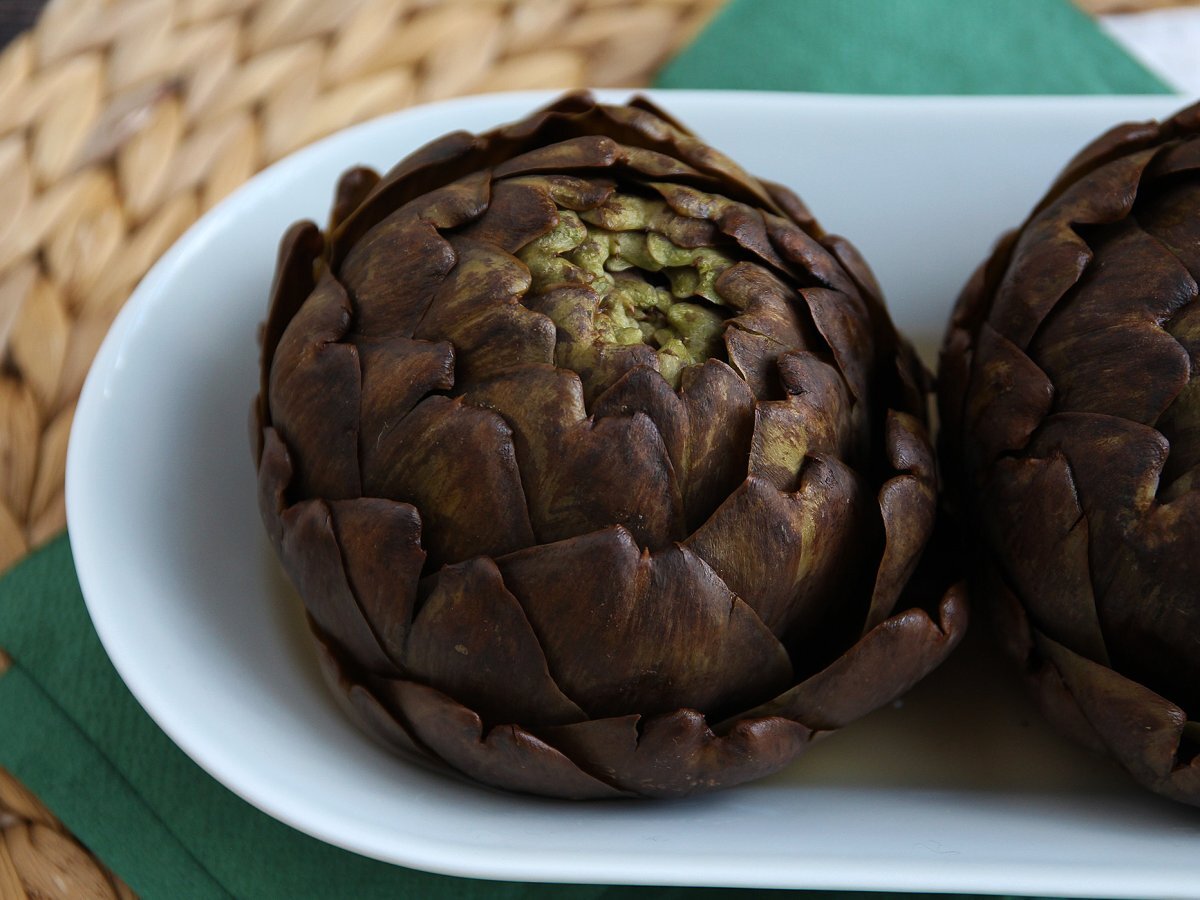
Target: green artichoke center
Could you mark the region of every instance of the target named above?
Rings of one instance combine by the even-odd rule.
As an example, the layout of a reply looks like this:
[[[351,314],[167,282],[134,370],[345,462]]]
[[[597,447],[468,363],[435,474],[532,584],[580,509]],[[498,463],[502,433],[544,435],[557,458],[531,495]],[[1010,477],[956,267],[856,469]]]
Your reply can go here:
[[[593,316],[593,339],[601,345],[647,344],[655,349],[660,373],[675,388],[685,367],[722,355],[724,322],[732,313],[714,285],[717,279],[734,261],[711,247],[680,247],[654,228],[656,222],[673,215],[663,201],[622,194],[607,201],[602,213],[559,208],[559,222],[553,230],[526,245],[518,254],[532,274],[531,292],[539,293],[562,283],[584,283],[599,297]]]

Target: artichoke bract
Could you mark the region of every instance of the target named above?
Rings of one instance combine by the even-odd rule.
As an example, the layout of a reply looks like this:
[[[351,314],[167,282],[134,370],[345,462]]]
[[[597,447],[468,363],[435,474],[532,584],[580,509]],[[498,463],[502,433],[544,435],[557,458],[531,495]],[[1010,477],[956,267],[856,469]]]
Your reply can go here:
[[[1066,168],[1022,227],[1005,237],[963,291],[948,331],[938,374],[943,456],[951,502],[971,533],[979,559],[977,588],[989,601],[999,635],[1021,665],[1046,716],[1069,734],[1117,759],[1140,783],[1177,800],[1200,805],[1200,368],[1200,105],[1161,122],[1117,126],[1083,150]]]
[[[929,377],[893,328],[868,269],[847,241],[824,234],[794,195],[750,176],[643,99],[613,106],[574,93],[518,122],[481,135],[454,132],[414,152],[383,177],[360,167],[342,176],[327,231],[299,222],[283,239],[262,340],[262,385],[253,420],[262,515],[284,567],[302,597],[327,675],[360,726],[397,750],[426,754],[482,782],[519,791],[575,798],[681,795],[746,781],[782,769],[819,733],[836,729],[907,690],[951,652],[965,625],[964,599],[955,591],[913,609],[899,602],[933,528],[936,507],[934,461],[924,421]]]

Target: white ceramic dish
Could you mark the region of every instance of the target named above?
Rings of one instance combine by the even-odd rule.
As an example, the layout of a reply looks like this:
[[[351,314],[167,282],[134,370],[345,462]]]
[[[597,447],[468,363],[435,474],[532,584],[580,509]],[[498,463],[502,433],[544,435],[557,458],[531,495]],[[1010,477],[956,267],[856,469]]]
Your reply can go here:
[[[201,220],[146,277],[105,341],[81,397],[68,456],[68,515],[79,576],[96,628],[116,667],[139,701],[179,746],[224,784],[277,818],[333,844],[407,866],[471,876],[528,880],[1129,897],[1200,897],[1200,813],[1135,789],[1118,771],[1050,734],[990,659],[960,655],[905,700],[832,737],[778,777],[712,796],[673,803],[569,804],[510,796],[461,783],[387,755],[349,725],[321,683],[293,595],[281,578],[259,523],[245,422],[256,379],[255,328],[262,316],[279,234],[297,217],[324,218],[337,173],[352,163],[387,166],[423,142],[453,128],[479,129],[524,115],[547,94],[485,96],[416,109],[337,134],[266,171]],[[910,99],[681,92],[659,97],[664,106],[752,171],[794,186],[828,228],[851,236],[874,266],[898,320],[927,350],[935,346],[956,291],[1002,230],[1018,223],[1062,163],[1088,139],[1116,121],[1167,114],[1183,103],[1177,98],[1010,99]]]

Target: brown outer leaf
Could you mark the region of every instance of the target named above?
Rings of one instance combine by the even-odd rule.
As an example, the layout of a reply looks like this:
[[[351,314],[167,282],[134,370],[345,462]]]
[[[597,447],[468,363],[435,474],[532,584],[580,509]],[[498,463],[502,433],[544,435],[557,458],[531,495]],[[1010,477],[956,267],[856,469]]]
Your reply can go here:
[[[367,441],[364,447],[364,489],[368,494],[411,503],[423,512],[425,545],[432,568],[478,555],[496,556],[534,543],[510,429],[495,413],[438,395],[427,396],[383,441]],[[449,446],[457,452],[437,452]]]
[[[730,366],[750,388],[756,398],[760,400],[780,399],[783,395],[778,376],[778,361],[781,356],[794,348],[788,346],[769,336],[754,333],[738,327],[735,320],[724,332],[724,342]]]
[[[287,327],[316,286],[314,266],[324,247],[324,238],[314,222],[305,220],[293,224],[281,239],[268,304],[268,315],[260,334],[260,387],[256,405],[259,428],[270,425],[268,398],[270,372],[278,343]],[[262,448],[258,445],[256,454],[261,454]]]
[[[747,476],[746,463],[753,432],[755,398],[745,383],[727,364],[710,358],[704,364],[686,368],[682,374],[680,397],[686,409],[689,423],[689,438],[686,456],[688,461],[687,479],[684,485],[684,499],[688,533],[692,532],[704,522],[724,499]]]
[[[866,555],[874,551],[866,491],[856,475],[835,459],[810,458],[795,493],[782,492],[765,480],[752,474],[699,529],[684,544],[704,560],[738,596],[754,610],[762,621],[779,638],[816,627],[833,607],[851,604]]]
[[[798,273],[805,283],[801,286],[813,286],[808,279],[815,280],[816,285],[829,289],[846,297],[859,299],[857,288],[853,280],[830,249],[825,246],[818,237],[788,220],[767,214],[765,221],[769,238],[788,268]]]
[[[531,277],[528,268],[516,258],[492,245],[481,243],[455,234],[448,239],[456,259],[455,264],[432,293],[428,306],[413,332],[415,338],[430,340],[449,340],[457,345],[456,333],[465,321],[470,321],[484,308],[497,304],[517,302],[530,287]]]
[[[1033,631],[1026,610],[990,561],[984,559],[972,583],[978,599],[987,599],[985,610],[992,634],[1015,665],[1014,674],[1024,679],[1026,687],[1045,719],[1062,733],[1101,754],[1106,753],[1104,743],[1086,719],[1054,666],[1046,661],[1035,649]]]
[[[1068,188],[1024,226],[1012,251],[1012,260],[995,292],[989,319],[994,329],[1021,348],[1026,348],[1047,316],[1067,291],[1076,283],[1092,259],[1091,251],[1076,231],[1075,226],[1108,224],[1127,217],[1133,205],[1142,173],[1153,157],[1155,151],[1147,150],[1109,163],[1091,172]]]
[[[449,328],[445,332],[456,348],[456,378],[461,388],[481,382],[512,369],[531,364],[553,364],[555,360],[556,330],[554,322],[545,315],[532,311],[516,300],[488,305]]]
[[[325,639],[354,661],[356,666],[380,675],[395,675],[399,671],[382,647],[352,591],[344,568],[340,548],[333,530],[331,511],[323,500],[307,500],[289,507],[282,513],[282,562],[289,577],[300,595],[313,622]]]
[[[426,555],[421,545],[421,517],[412,505],[376,498],[331,501],[332,528],[341,552],[344,573],[358,607],[385,653],[398,665],[404,665],[404,649],[417,597],[418,585]]]
[[[800,292],[808,306],[817,329],[828,345],[854,397],[861,402],[870,402],[871,398],[869,391],[870,373],[876,350],[868,312],[857,292],[843,293],[822,288],[805,288]]]
[[[735,709],[777,691],[791,679],[791,667],[785,651],[749,608],[731,592],[700,558],[686,548],[673,546],[652,552],[641,550],[627,529],[616,527],[555,543],[530,548],[497,561],[508,587],[519,600],[542,645],[553,677],[566,694],[594,717],[667,712],[684,707],[707,711]]]
[[[1122,419],[1089,413],[1058,413],[1047,418],[1030,446],[1031,455],[1047,457],[1057,450],[1065,457],[1072,471],[1082,510],[1089,523],[1092,580],[1103,622],[1108,586],[1118,566],[1121,546],[1134,534],[1154,503],[1161,472],[1170,449],[1165,438],[1152,428]]]
[[[867,633],[852,647],[824,669],[770,701],[739,715],[738,720],[778,715],[802,723],[815,731],[826,731],[842,727],[902,695],[944,661],[961,639],[967,625],[967,601],[965,587],[959,583],[950,589],[940,603],[937,622],[932,621],[924,611],[912,609],[891,617]]]
[[[357,451],[361,384],[357,348],[343,341],[352,315],[348,299],[342,287],[326,272],[283,332],[272,360],[268,391],[270,420],[291,453],[298,490],[302,495],[333,499],[360,496],[362,491]]]
[[[647,718],[634,715],[595,720],[554,728],[540,729],[538,735],[576,761],[583,769],[618,787],[643,796],[664,798],[728,787],[778,772],[805,751],[811,736],[809,728],[779,716],[740,721],[720,736],[709,728],[703,716],[694,710],[682,709],[669,714]]]
[[[354,682],[346,673],[336,653],[316,632],[311,631],[312,642],[317,655],[320,671],[335,700],[356,726],[385,747],[401,755],[428,759],[431,754],[418,743],[396,716],[389,712],[367,688]]]
[[[639,410],[626,417],[588,418],[584,408],[581,379],[573,372],[544,365],[527,365],[502,374],[466,393],[464,401],[497,412],[511,427],[533,526],[541,543],[561,540],[616,524],[627,526],[641,544],[657,547],[683,536],[682,499],[666,446],[652,420]]]
[[[866,436],[857,432],[866,431],[867,422],[858,413],[866,413],[861,407],[855,410],[845,379],[838,369],[814,353],[807,351],[794,351],[781,356],[778,361],[779,375],[790,405],[806,412],[808,442],[813,453],[834,455],[853,464],[855,460],[854,448],[862,444]]]
[[[436,687],[478,713],[485,722],[495,723],[517,722],[527,727],[569,723],[587,718],[580,708],[563,695],[550,677],[542,649],[516,598],[507,590],[494,561],[481,557],[443,568],[432,579],[409,635],[405,663],[411,678]]]
[[[385,340],[394,337],[411,337],[437,290],[458,261],[453,247],[438,231],[434,224],[399,210],[384,220],[355,245],[339,269],[339,277],[354,300],[356,313],[355,328],[358,334]]]
[[[796,292],[765,267],[747,262],[738,262],[728,268],[715,280],[714,285],[719,295],[737,309],[739,313],[728,324],[749,332],[773,338],[791,351],[822,345],[822,341]]]
[[[362,385],[360,404],[359,458],[365,472],[365,458],[375,455],[375,448],[368,453],[367,443],[378,447],[429,392],[450,390],[455,383],[455,353],[453,345],[448,342],[433,343],[398,337],[389,340],[359,337],[356,343],[360,362]]]
[[[1138,781],[1154,790],[1178,800],[1200,806],[1200,753],[1185,762],[1178,755],[1188,717],[1182,709],[1140,684],[1107,667],[1090,661],[1035,631],[1035,646],[1052,662],[1079,708],[1108,750]]]
[[[1050,412],[1054,399],[1054,388],[1044,372],[1018,347],[985,322],[981,327],[974,346],[969,390],[964,394],[961,409],[963,434],[970,436],[968,447],[964,448],[972,468],[978,470],[990,465],[1003,454],[1023,450],[1040,424]]]
[[[1196,653],[1200,626],[1200,605],[1197,601],[1197,586],[1200,582],[1200,554],[1188,550],[1200,534],[1200,491],[1192,490],[1167,503],[1155,503],[1133,533],[1119,545],[1101,608],[1102,621],[1109,640],[1114,667],[1129,677],[1134,678],[1178,704],[1194,718],[1200,720],[1200,654]]]
[[[663,442],[678,483],[687,482],[689,466],[690,423],[686,404],[658,372],[648,367],[638,366],[630,370],[595,400],[591,409],[597,419],[607,417],[629,417],[637,413],[645,414],[654,424]]]
[[[287,492],[293,476],[293,470],[290,454],[273,427],[262,428],[261,444],[263,449],[258,462],[257,481],[257,499],[260,515],[277,554],[282,553],[282,529],[281,514],[288,504]]]
[[[867,632],[891,615],[904,587],[908,584],[932,535],[937,512],[936,473],[932,447],[924,427],[916,418],[906,413],[889,410],[884,435],[890,465],[898,474],[888,479],[879,490],[878,501],[885,534],[884,551],[879,565],[863,630]]]
[[[490,202],[481,217],[459,231],[458,235],[476,244],[492,245],[512,255],[530,242],[548,233],[558,224],[559,216],[554,197],[545,185],[532,178],[526,179],[501,179],[492,186]]]
[[[387,683],[387,702],[400,712],[408,728],[426,748],[453,767],[481,782],[509,790],[572,799],[599,799],[620,797],[626,793],[583,772],[564,754],[517,725],[507,724],[493,727],[484,734],[483,725],[478,715],[435,689],[411,682],[398,680]]]
[[[1197,284],[1168,248],[1127,220],[1090,244],[1095,258],[1074,289],[1055,306],[1030,346],[1030,355],[1054,385],[1056,410],[1104,413],[1152,425],[1188,382],[1192,369],[1187,351],[1159,324],[1197,297]]]
[[[381,176],[371,168],[363,166],[355,166],[345,171],[339,178],[335,191],[335,198],[331,209],[327,233],[332,234],[365,200],[379,182]]]
[[[1081,510],[1071,470],[1062,454],[1056,452],[1045,458],[1008,458],[998,461],[983,500],[995,513],[989,520],[989,537],[1004,563],[1000,564],[1042,632],[1070,642],[1077,651],[1099,663],[1108,664],[1108,654],[1097,611],[1089,567],[1088,521]]]

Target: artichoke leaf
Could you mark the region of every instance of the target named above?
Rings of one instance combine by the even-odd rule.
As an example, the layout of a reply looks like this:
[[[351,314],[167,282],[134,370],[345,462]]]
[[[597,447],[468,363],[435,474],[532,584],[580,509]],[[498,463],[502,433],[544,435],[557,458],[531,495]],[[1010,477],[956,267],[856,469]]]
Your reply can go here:
[[[1071,469],[1063,455],[1056,452],[1045,458],[1007,458],[999,461],[982,501],[995,511],[991,537],[1003,551],[1006,573],[1040,631],[1070,641],[1079,653],[1105,666],[1109,660],[1091,580],[1088,521],[1080,506]]]
[[[1034,635],[1038,650],[1050,660],[1088,721],[1113,757],[1140,781],[1167,795],[1188,801],[1200,787],[1200,757],[1181,761],[1179,751],[1188,719],[1182,709],[1144,686],[1107,667],[1088,660],[1035,630]]]
[[[331,262],[336,268],[345,259],[348,250],[357,246],[368,232],[395,211],[405,210],[407,217],[415,219],[410,203],[430,191],[430,185],[443,185],[471,172],[478,167],[471,164],[482,156],[482,142],[473,134],[463,131],[456,131],[435,139],[407,156],[385,174],[358,206],[339,226],[331,238]]]
[[[257,462],[257,499],[260,515],[267,529],[268,535],[278,555],[282,553],[282,525],[280,517],[285,508],[289,505],[288,490],[293,478],[293,466],[287,449],[274,428],[269,426],[261,429],[261,441],[262,451]]]
[[[715,289],[731,305],[739,311],[732,324],[748,332],[768,336],[792,350],[820,347],[823,343],[796,292],[782,283],[779,278],[765,268],[746,262],[739,262],[726,269],[715,281]]]
[[[870,317],[857,291],[847,294],[825,288],[802,288],[800,293],[808,307],[817,330],[829,348],[855,400],[865,402],[869,400],[869,374],[876,351],[874,337],[869,327]]]
[[[822,287],[848,298],[857,298],[857,288],[854,281],[841,265],[831,250],[822,243],[819,229],[811,233],[788,220],[777,216],[767,215],[764,219],[770,241],[785,262],[785,270],[800,273],[796,280],[803,286]]]
[[[611,168],[623,159],[623,149],[618,142],[606,136],[585,134],[570,138],[551,144],[534,148],[501,162],[493,171],[496,178],[508,178],[513,176]]]
[[[688,444],[685,456],[688,462],[684,484],[684,499],[688,533],[695,531],[747,475],[746,463],[753,434],[755,398],[750,389],[730,366],[720,361],[711,359],[702,364],[683,370],[679,395],[688,413]]]
[[[898,474],[887,480],[878,492],[878,502],[885,535],[885,546],[877,572],[863,631],[868,632],[891,615],[904,587],[909,581],[933,532],[937,511],[936,474],[933,452],[921,421],[906,413],[889,410],[885,428],[885,439],[890,465]]]
[[[355,245],[339,269],[339,276],[355,303],[355,330],[361,335],[386,339],[394,336],[411,337],[438,289],[455,265],[457,258],[453,247],[437,230],[433,223],[397,212],[380,223]]]
[[[1200,555],[1189,551],[1183,536],[1200,533],[1200,492],[1187,492],[1167,503],[1155,503],[1126,540],[1119,544],[1101,610],[1106,633],[1120,635],[1119,645],[1112,651],[1114,667],[1180,705],[1192,718],[1200,718],[1200,609],[1196,587],[1200,582]]]
[[[290,452],[298,490],[305,495],[335,499],[361,495],[361,480],[357,453],[361,381],[358,351],[352,343],[343,343],[352,315],[348,298],[338,282],[326,271],[280,337],[271,365],[268,394],[271,421]]]
[[[468,240],[473,244],[496,247],[508,254],[515,254],[520,248],[550,232],[558,223],[558,207],[549,190],[534,179],[503,179],[493,183],[489,205],[480,217],[458,232],[457,236]]]
[[[593,177],[586,178],[565,174],[546,174],[542,175],[518,176],[503,180],[501,184],[534,187],[547,194],[555,205],[579,213],[596,209],[604,205],[614,194],[617,188],[616,181]]]
[[[524,487],[534,528],[541,543],[571,538],[616,523],[629,527],[640,544],[657,547],[683,535],[682,497],[663,438],[651,418],[638,410],[625,417],[588,417],[583,402],[581,381],[575,373],[555,367],[530,365],[504,374],[469,391],[466,402],[497,411],[512,428],[522,471],[538,474],[527,479]]]
[[[1018,347],[985,322],[980,328],[974,350],[971,388],[962,408],[963,427],[972,437],[969,450],[972,466],[988,466],[1004,454],[1023,450],[1032,436],[1052,409],[1055,391],[1046,373]]]
[[[400,666],[404,665],[405,646],[426,554],[421,545],[421,517],[412,505],[379,498],[364,497],[330,502],[331,526],[341,552],[344,575],[360,611],[388,657]]]
[[[516,724],[497,724],[485,732],[484,725],[477,714],[434,688],[408,681],[386,681],[386,704],[399,711],[412,734],[434,754],[454,768],[483,783],[514,791],[574,799],[599,799],[625,796],[624,792],[584,772],[564,754]]]
[[[867,494],[855,473],[834,459],[809,458],[795,492],[784,492],[760,477],[751,474],[716,511],[709,520],[687,539],[684,545],[705,561],[778,638],[812,628],[822,621],[832,607],[851,595],[861,574],[859,563],[871,549]]]
[[[1167,440],[1157,430],[1120,418],[1090,413],[1057,413],[1048,417],[1030,445],[1029,451],[1032,456],[1047,457],[1057,450],[1066,458],[1072,472],[1081,508],[1089,523],[1091,568],[1093,584],[1103,619],[1104,599],[1122,557],[1121,547],[1137,529],[1155,502],[1161,473],[1169,451]]]
[[[749,607],[731,592],[702,559],[687,548],[676,545],[644,552],[627,529],[616,527],[521,551],[497,561],[509,590],[518,598],[544,649],[552,676],[564,692],[593,717],[667,712],[686,707],[706,712],[734,709],[777,691],[791,679],[791,665],[783,648]]]
[[[425,548],[432,568],[478,555],[496,556],[534,543],[510,429],[496,413],[465,404],[460,400],[432,394],[416,406],[388,435],[385,441],[368,441],[364,446],[364,490],[368,496],[383,497],[411,503],[423,512]],[[435,451],[447,447],[456,449],[453,453]]]
[[[746,204],[715,193],[680,183],[656,182],[649,184],[679,216],[711,221],[722,234],[763,263],[782,273],[789,274],[793,271],[777,251],[769,236],[762,212]]]
[[[1200,225],[1197,221],[1194,211],[1200,203],[1200,180],[1194,173],[1190,180],[1174,185],[1171,190],[1156,193],[1139,207],[1137,213],[1137,223],[1165,246],[1189,272],[1193,279],[1200,280]],[[1200,144],[1194,141],[1179,147],[1190,147],[1192,156],[1200,159]],[[1195,161],[1195,166],[1200,169],[1200,161]]]
[[[341,550],[332,525],[332,515],[327,503],[321,500],[306,500],[288,507],[280,516],[282,526],[281,557],[285,570],[298,591],[313,622],[322,635],[366,670],[381,675],[398,674],[399,669],[380,644],[379,638],[371,628],[348,581]]]
[[[331,234],[360,207],[381,180],[381,176],[371,168],[363,166],[356,166],[345,171],[339,178],[335,190],[334,201],[331,208],[327,233]]]
[[[826,667],[775,698],[740,715],[737,719],[781,716],[803,724],[814,731],[826,731],[840,728],[902,695],[926,675],[941,664],[962,638],[967,625],[968,609],[965,588],[960,584],[950,588],[940,603],[936,622],[922,610],[912,609],[892,616],[862,636],[857,643]]]
[[[278,343],[287,327],[316,286],[314,267],[324,248],[324,237],[313,222],[306,220],[293,224],[281,239],[268,304],[268,315],[260,333],[260,382],[259,395],[255,404],[256,430],[271,424],[268,404],[269,376]],[[262,451],[261,445],[256,445],[256,464]]]
[[[337,653],[318,634],[312,632],[312,643],[316,651],[320,670],[335,699],[347,715],[363,731],[385,747],[401,754],[426,757],[426,752],[401,721],[380,702],[367,688],[353,680],[342,667]]]
[[[553,364],[556,352],[556,327],[551,319],[515,301],[488,304],[446,330],[446,337],[452,341],[456,351],[457,380],[464,384],[479,383],[511,369],[530,364]]]
[[[365,470],[367,456],[374,458],[380,447],[388,442],[393,431],[428,393],[451,390],[455,381],[455,349],[449,342],[431,342],[400,338],[385,340],[360,337],[356,343],[359,353],[362,387],[360,403],[359,455]],[[366,446],[369,442],[373,446],[368,454]]]
[[[1054,384],[1056,409],[1112,415],[1149,425],[1154,424],[1188,382],[1192,369],[1187,351],[1159,324],[1197,297],[1197,283],[1166,247],[1134,225],[1124,222],[1101,240],[1092,240],[1094,260],[1073,290],[1056,307],[1030,345],[1030,355]]]
[[[593,414],[597,419],[608,417],[629,417],[637,413],[645,414],[654,424],[662,439],[678,482],[685,483],[688,477],[689,460],[687,455],[690,443],[690,424],[688,410],[684,402],[657,371],[647,366],[637,366],[629,371],[597,398],[592,408]]]
[[[743,329],[736,318],[731,320],[724,334],[724,342],[730,366],[745,382],[758,400],[780,399],[783,395],[778,379],[778,361],[781,356],[793,348],[768,335],[760,334]]]
[[[649,718],[635,715],[598,719],[558,727],[538,729],[538,735],[565,753],[587,771],[620,788],[648,797],[678,797],[720,786],[729,786],[776,773],[803,752],[812,736],[809,728],[785,718],[773,717],[739,721],[725,733],[715,734],[701,714],[687,708],[670,713]]]
[[[814,353],[807,351],[793,351],[781,356],[778,361],[780,380],[787,396],[787,403],[794,408],[805,411],[807,418],[806,430],[813,454],[833,455],[853,463],[859,462],[857,449],[865,443],[867,422],[863,417],[864,408],[853,402],[845,379],[837,369]]]
[[[495,724],[509,722],[563,724],[587,718],[581,709],[559,691],[549,674],[542,649],[516,598],[507,590],[495,562],[481,557],[444,567],[431,578],[431,584],[410,631],[404,663],[411,679],[435,686],[479,714],[483,721]]]
[[[413,337],[430,340],[454,339],[456,330],[487,307],[519,300],[529,288],[531,280],[529,269],[516,258],[492,245],[455,235],[448,240],[457,260],[434,291],[432,300],[413,331]]]
[[[1148,150],[1104,164],[1067,188],[1027,223],[1018,238],[1012,252],[1012,262],[996,289],[990,320],[994,328],[1019,347],[1026,349],[1050,312],[1081,276],[1091,262],[1093,253],[1076,229],[1082,225],[1103,225],[1124,219],[1132,208],[1143,172],[1155,153]]]

